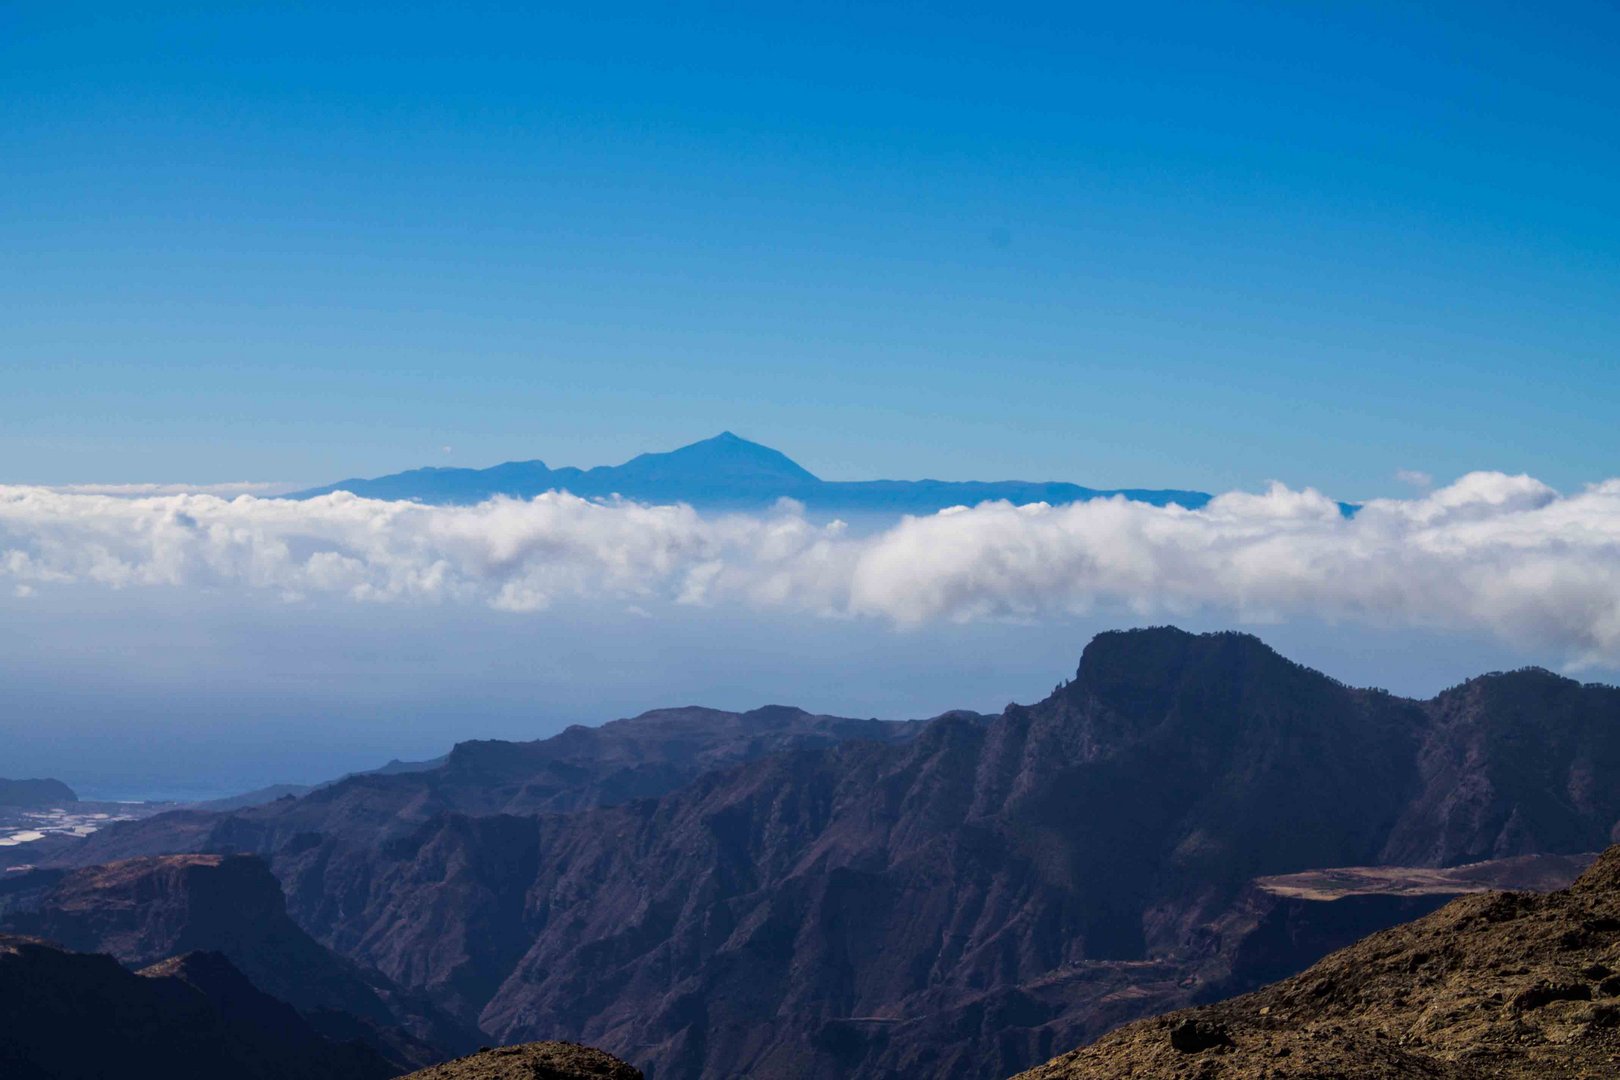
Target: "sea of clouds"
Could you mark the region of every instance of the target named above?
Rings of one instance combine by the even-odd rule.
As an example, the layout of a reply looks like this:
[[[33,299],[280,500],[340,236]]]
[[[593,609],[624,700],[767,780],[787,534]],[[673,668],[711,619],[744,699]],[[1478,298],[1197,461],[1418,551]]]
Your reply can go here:
[[[363,499],[340,493],[306,501],[195,493],[136,496],[0,485],[0,578],[19,596],[43,596],[56,584],[261,591],[292,602],[325,593],[358,601],[475,604],[518,613],[542,611],[566,599],[617,605],[732,605],[915,626],[941,620],[1023,619],[1114,610],[1150,617],[1216,612],[1250,623],[1298,617],[1489,632],[1509,642],[1559,650],[1573,667],[1620,663],[1620,479],[1563,495],[1531,477],[1480,472],[1415,498],[1368,501],[1352,518],[1321,493],[1275,485],[1263,493],[1228,492],[1197,511],[1109,499],[1059,506],[992,503],[901,520],[869,535],[810,520],[791,502],[761,514],[704,515],[689,507],[591,501],[560,493],[455,508]]]

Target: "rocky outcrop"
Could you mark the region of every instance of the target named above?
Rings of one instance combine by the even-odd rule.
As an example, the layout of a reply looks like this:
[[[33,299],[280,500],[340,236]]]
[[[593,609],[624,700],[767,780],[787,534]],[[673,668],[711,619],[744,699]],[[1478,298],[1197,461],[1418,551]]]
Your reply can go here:
[[[337,1042],[320,1034],[295,1009],[259,991],[220,954],[189,954],[136,975],[108,956],[79,954],[29,939],[0,935],[0,1076],[13,1080],[187,1080],[383,1080],[399,1070],[364,1044]]]
[[[1620,1060],[1620,853],[1620,846],[1607,851],[1570,889],[1550,894],[1494,893],[1464,897],[1417,921],[1378,933],[1321,961],[1301,974],[1231,1001],[1132,1024],[1021,1076],[1021,1080],[1076,1080],[1096,1078],[1247,1080],[1318,1077],[1536,1078],[1543,1080],[1614,1075]]]
[[[477,1054],[431,1067],[409,1075],[401,1080],[644,1080],[641,1071],[600,1050],[565,1042],[538,1042],[483,1050]]]

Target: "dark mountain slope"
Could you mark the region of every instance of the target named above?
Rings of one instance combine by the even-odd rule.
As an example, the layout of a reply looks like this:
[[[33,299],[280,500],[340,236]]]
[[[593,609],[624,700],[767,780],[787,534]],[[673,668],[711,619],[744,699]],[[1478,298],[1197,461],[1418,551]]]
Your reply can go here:
[[[1599,850],[1619,838],[1614,831],[1620,812],[1620,688],[1576,682],[1537,668],[1480,677],[1443,693],[1426,706],[1432,720],[1420,762],[1421,792],[1391,832],[1381,861],[1439,865],[1539,851]]]
[[[1569,890],[1542,896],[1499,892],[1459,899],[1416,922],[1383,931],[1331,956],[1296,977],[1220,1004],[1137,1023],[1022,1075],[1022,1080],[1134,1077],[1138,1080],[1342,1077],[1389,1078],[1561,1078],[1614,1076],[1620,1067],[1620,850],[1612,847]]]
[[[181,855],[139,859],[67,872],[45,871],[6,883],[6,894],[0,897],[0,924],[6,931],[53,941],[77,952],[107,953],[135,969],[201,950],[222,955],[260,990],[297,1008],[321,1033],[344,1040],[360,1039],[399,1064],[428,1063],[476,1044],[476,1034],[450,1020],[437,1007],[322,947],[287,917],[283,892],[262,861],[252,856]]]
[[[497,496],[530,498],[551,490],[565,490],[585,498],[620,496],[650,502],[682,502],[706,509],[755,509],[767,507],[782,497],[794,498],[813,510],[828,512],[930,513],[947,507],[1003,499],[1021,503],[1044,501],[1056,504],[1116,495],[1157,505],[1176,504],[1195,509],[1210,501],[1208,494],[1190,491],[1130,489],[1099,490],[1061,482],[823,481],[776,450],[727,433],[665,453],[645,453],[619,466],[550,469],[542,461],[510,462],[487,469],[424,468],[372,479],[353,478],[294,494],[291,498],[309,498],[344,490],[366,498],[415,500],[435,504],[470,504]]]
[[[108,956],[76,954],[30,939],[0,936],[0,1075],[9,1080],[265,1080],[383,1080],[399,1071],[367,1047],[322,1038],[293,1008],[262,993],[218,954],[190,954],[136,975]]]

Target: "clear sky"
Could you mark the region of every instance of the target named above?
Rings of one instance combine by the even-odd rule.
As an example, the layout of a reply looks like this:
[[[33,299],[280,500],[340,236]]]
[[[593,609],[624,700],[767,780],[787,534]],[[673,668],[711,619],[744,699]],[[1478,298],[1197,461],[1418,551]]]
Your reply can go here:
[[[1620,427],[1620,13],[1613,4],[753,5],[90,4],[55,1],[0,4],[0,481],[314,481],[433,463],[482,465],[518,457],[589,466],[731,430],[778,447],[825,477],[1061,478],[1089,484],[1251,489],[1271,477],[1353,499],[1398,491],[1395,471],[1523,470],[1564,489],[1614,474]]]

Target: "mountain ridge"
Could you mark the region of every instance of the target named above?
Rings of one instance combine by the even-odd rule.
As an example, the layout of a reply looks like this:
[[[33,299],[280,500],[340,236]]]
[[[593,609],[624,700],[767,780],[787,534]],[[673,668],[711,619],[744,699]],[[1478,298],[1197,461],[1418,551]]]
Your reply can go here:
[[[299,923],[326,945],[427,995],[495,1039],[574,1038],[630,1060],[654,1077],[873,1078],[901,1075],[1010,1073],[1146,1013],[1186,1005],[1251,970],[1296,970],[1319,954],[1283,948],[1299,925],[1326,949],[1361,931],[1431,910],[1443,895],[1350,901],[1342,925],[1316,926],[1337,905],[1255,895],[1253,879],[1329,867],[1438,867],[1540,852],[1573,854],[1603,848],[1620,817],[1620,690],[1535,671],[1477,678],[1424,702],[1351,686],[1285,658],[1250,634],[1195,634],[1163,627],[1097,635],[1068,680],[1045,699],[989,718],[957,713],[895,730],[775,708],[748,715],[674,709],[533,744],[462,743],[440,769],[401,777],[358,777],[306,798],[224,816],[187,812],[111,828],[88,839],[77,857],[100,860],[158,845],[261,852],[272,863]],[[767,746],[748,741],[755,727],[786,724]],[[1559,737],[1536,739],[1537,727],[1557,722]],[[1251,961],[1233,952],[1254,939]]]
[[[512,461],[481,469],[432,466],[371,478],[352,478],[292,493],[286,498],[305,499],[345,491],[361,497],[451,505],[475,503],[499,496],[527,499],[554,489],[589,498],[623,497],[642,501],[679,502],[710,509],[761,509],[788,497],[817,512],[930,513],[950,507],[992,501],[1067,503],[1117,496],[1161,506],[1173,503],[1194,510],[1209,502],[1209,494],[1190,490],[1125,488],[1097,489],[1067,482],[902,480],[824,481],[779,451],[728,432],[666,452],[643,453],[618,466],[550,468],[542,460]]]

